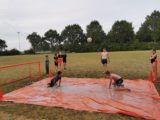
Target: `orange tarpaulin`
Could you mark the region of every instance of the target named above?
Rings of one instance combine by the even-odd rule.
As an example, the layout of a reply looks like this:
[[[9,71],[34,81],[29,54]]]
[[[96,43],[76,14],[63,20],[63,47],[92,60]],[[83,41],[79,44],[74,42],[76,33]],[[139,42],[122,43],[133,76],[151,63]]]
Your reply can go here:
[[[93,112],[116,113],[126,114],[129,115],[137,117],[141,117],[147,119],[153,119],[160,120],[160,98],[152,82],[143,80],[125,80],[124,84],[127,88],[131,89],[131,92],[125,91],[116,91],[112,88],[113,89],[108,89],[108,86],[109,80],[104,79],[82,78],[63,78],[62,81],[61,87],[47,88],[47,84],[50,80],[52,78],[49,78],[42,80],[33,84],[4,95],[4,97],[3,101],[12,101],[18,103],[23,103],[39,105],[46,106],[56,106],[73,109],[78,110],[83,110]]]

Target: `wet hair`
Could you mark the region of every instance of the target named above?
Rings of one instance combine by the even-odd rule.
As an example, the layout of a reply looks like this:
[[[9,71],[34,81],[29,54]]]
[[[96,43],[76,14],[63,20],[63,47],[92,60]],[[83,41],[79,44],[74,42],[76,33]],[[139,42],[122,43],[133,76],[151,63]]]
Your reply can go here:
[[[60,71],[57,72],[58,76],[59,75],[63,73]]]
[[[105,73],[106,75],[110,75],[110,71],[106,71]]]

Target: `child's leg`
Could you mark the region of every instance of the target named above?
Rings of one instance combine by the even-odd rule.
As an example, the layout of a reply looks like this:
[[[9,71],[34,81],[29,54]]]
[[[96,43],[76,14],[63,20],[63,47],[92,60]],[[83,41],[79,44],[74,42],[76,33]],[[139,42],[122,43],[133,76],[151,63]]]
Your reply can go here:
[[[61,64],[63,63],[59,63],[59,69],[61,72]]]
[[[56,80],[52,79],[50,83],[48,85],[49,87],[53,87],[54,85],[54,81]]]
[[[55,63],[54,68],[55,66],[55,72],[59,71],[58,70],[58,64],[56,65]]]
[[[44,66],[46,67],[46,74],[49,74],[49,65]]]
[[[104,72],[107,71],[107,60],[106,59],[102,59],[101,62],[103,66],[103,70]]]
[[[107,64],[105,64],[103,65],[104,71],[107,71]]]
[[[54,64],[55,68],[55,72],[59,71],[58,70],[58,61],[55,61]]]
[[[66,63],[63,63],[64,67],[65,70],[66,68]]]
[[[57,81],[59,80],[55,80],[53,81],[54,83],[52,84],[57,85]]]

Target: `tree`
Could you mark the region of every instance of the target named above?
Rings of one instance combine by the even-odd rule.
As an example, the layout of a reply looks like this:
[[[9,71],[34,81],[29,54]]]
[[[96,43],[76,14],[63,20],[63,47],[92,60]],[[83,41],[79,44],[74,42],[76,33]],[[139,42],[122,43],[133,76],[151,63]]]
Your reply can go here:
[[[138,41],[145,42],[152,42],[157,43],[155,42],[160,42],[160,12],[155,10],[155,11],[152,12],[151,15],[147,16],[144,22],[141,26],[138,32],[137,33],[136,37],[140,40]]]
[[[51,50],[55,49],[54,48],[54,46],[59,45],[61,44],[61,40],[60,36],[56,30],[53,30],[51,29],[47,31],[44,35],[44,39],[50,43]]]
[[[73,52],[79,52],[83,50],[83,44],[84,44],[86,40],[85,33],[84,35],[82,28],[77,24],[73,24],[75,25],[70,25],[66,26],[64,30],[62,31],[61,36],[63,43],[64,41],[64,46],[69,48],[66,48],[70,50]]]
[[[94,20],[95,21],[90,21],[92,22],[88,25],[87,26],[87,30],[86,28],[87,33],[87,37],[91,37],[93,41],[92,42],[92,46],[94,46],[93,51],[97,51],[99,48],[99,46],[104,45],[102,44],[107,43],[106,39],[106,35],[103,29],[102,28],[102,27],[98,21]]]
[[[33,32],[33,33],[28,35],[27,38],[28,41],[29,39],[29,43],[30,42],[34,52],[35,53],[37,49],[39,44],[40,44],[41,40],[41,36],[39,35],[35,32]]]
[[[0,39],[0,51],[6,50],[4,49],[8,47],[7,46],[5,40]]]
[[[134,39],[134,33],[132,25],[132,23],[130,23],[124,20],[120,20],[122,21],[117,21],[113,24],[112,28],[107,35],[107,38],[110,43],[112,42],[113,43],[123,44],[124,43],[129,43],[133,41]]]
[[[42,38],[39,43],[37,49],[40,51],[49,51],[50,49],[49,43],[47,41],[46,42],[44,38]]]

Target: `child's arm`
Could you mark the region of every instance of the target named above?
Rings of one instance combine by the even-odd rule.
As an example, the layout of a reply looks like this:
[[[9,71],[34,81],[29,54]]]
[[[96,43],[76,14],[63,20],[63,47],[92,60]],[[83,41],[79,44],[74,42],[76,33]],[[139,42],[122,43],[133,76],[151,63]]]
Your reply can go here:
[[[112,80],[112,78],[110,78],[109,86],[109,90],[111,88]]]

